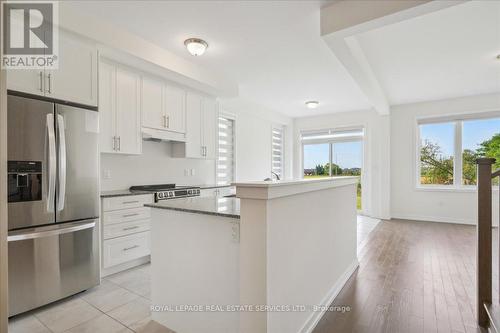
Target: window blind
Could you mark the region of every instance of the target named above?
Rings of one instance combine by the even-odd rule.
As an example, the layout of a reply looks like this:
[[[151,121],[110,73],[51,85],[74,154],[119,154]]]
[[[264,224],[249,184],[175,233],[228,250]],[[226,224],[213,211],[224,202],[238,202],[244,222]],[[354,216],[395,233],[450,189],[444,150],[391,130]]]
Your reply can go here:
[[[280,178],[283,178],[284,170],[284,131],[283,127],[273,127],[272,132],[272,172],[276,173]]]
[[[220,185],[230,183],[234,181],[234,154],[235,150],[234,141],[234,119],[223,116],[219,116],[218,121],[218,148],[217,171],[217,183]]]

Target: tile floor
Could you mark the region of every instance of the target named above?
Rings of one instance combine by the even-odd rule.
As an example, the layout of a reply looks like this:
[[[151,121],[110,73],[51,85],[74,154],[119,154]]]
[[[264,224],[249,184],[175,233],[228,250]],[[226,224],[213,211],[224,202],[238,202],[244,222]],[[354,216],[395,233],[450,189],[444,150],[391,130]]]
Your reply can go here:
[[[142,333],[174,333],[151,320],[150,313],[150,265],[148,264],[106,277],[102,280],[101,285],[69,298],[13,318],[9,322],[9,333],[129,333],[133,332]],[[378,224],[380,220],[358,215],[358,253],[364,246],[369,234]]]
[[[12,318],[9,322],[9,333],[122,333],[132,332],[143,333],[174,333],[151,320],[150,313],[150,265],[144,265],[139,267],[109,276],[102,280],[101,285],[79,294],[30,312]]]

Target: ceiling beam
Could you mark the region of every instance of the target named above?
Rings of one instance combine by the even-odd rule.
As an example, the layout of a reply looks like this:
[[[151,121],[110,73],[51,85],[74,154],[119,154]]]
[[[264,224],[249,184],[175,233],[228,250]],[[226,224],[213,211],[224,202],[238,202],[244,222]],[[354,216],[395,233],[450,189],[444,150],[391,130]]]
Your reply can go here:
[[[343,65],[371,104],[373,108],[381,114],[390,114],[390,106],[385,93],[369,63],[358,41],[355,36],[362,33],[413,18],[466,2],[468,0],[442,0],[438,1],[424,0],[408,0],[404,1],[382,0],[366,0],[336,2],[331,5],[321,9],[321,35],[328,46]]]

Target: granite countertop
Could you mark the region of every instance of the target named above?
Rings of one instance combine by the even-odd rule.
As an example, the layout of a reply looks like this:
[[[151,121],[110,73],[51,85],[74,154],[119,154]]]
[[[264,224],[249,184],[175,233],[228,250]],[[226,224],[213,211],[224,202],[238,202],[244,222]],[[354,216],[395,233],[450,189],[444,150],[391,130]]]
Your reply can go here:
[[[105,191],[101,191],[100,195],[102,199],[103,198],[107,198],[114,197],[126,196],[139,195],[148,194],[152,195],[152,192],[144,191],[131,191],[127,189],[125,190],[119,190]]]
[[[162,200],[157,203],[145,204],[146,207],[180,211],[202,214],[219,216],[240,219],[240,199],[233,197],[190,197],[188,198],[181,198],[169,200]]]
[[[223,185],[215,184],[203,184],[201,185],[178,185],[181,186],[185,186],[198,187],[201,189],[208,189],[217,188],[230,187],[234,185],[228,184]]]

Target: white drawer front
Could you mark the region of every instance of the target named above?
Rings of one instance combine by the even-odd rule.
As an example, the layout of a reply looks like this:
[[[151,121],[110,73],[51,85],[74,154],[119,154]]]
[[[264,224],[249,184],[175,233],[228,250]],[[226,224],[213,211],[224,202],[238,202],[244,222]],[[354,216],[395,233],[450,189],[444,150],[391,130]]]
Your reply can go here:
[[[140,220],[149,219],[151,215],[151,210],[147,207],[142,207],[140,208],[127,209],[116,211],[108,212],[104,212],[103,217],[103,225],[108,225],[113,224],[133,221]]]
[[[103,211],[111,211],[125,209],[140,207],[143,207],[144,204],[153,202],[153,194],[148,194],[144,195],[124,196],[108,198],[103,198]]]
[[[109,239],[128,235],[146,231],[150,230],[150,220],[140,220],[136,221],[106,225],[103,228],[103,239]]]
[[[103,265],[105,269],[116,265],[142,257],[150,254],[150,234],[149,231],[141,233],[103,241]]]

